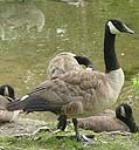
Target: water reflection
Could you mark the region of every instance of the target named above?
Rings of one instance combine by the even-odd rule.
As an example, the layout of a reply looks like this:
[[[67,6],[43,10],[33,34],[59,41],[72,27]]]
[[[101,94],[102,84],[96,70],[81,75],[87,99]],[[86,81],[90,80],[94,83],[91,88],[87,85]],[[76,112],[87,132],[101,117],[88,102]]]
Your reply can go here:
[[[67,4],[76,6],[77,7],[81,7],[79,6],[83,7],[84,5],[84,0],[61,0],[62,2],[66,2]]]
[[[45,24],[45,17],[42,11],[38,8],[32,3],[22,2],[17,3],[13,2],[5,2],[7,3],[1,2],[0,7],[0,36],[2,40],[8,40],[15,39],[20,36],[20,30],[21,31],[27,32],[31,32],[32,30],[32,28],[36,28],[35,31],[40,32],[41,32]],[[19,32],[17,32],[18,30]]]

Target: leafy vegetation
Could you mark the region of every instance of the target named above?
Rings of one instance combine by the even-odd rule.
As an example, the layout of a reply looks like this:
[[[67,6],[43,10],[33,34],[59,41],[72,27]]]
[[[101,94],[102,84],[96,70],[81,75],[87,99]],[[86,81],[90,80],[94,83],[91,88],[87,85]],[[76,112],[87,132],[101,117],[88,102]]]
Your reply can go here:
[[[132,81],[133,87],[138,88],[139,88],[139,75],[135,75],[137,76],[133,77],[131,81]]]

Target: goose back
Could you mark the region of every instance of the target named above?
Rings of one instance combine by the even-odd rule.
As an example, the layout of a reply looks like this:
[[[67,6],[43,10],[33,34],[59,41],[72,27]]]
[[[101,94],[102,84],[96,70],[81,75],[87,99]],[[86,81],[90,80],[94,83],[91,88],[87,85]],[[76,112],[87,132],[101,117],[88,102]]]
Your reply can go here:
[[[30,93],[28,94],[30,95],[34,95],[47,99],[47,101],[57,104],[61,103],[61,108],[64,112],[68,113],[67,109],[71,104],[72,103],[80,102],[80,104],[78,103],[76,109],[79,105],[79,110],[81,110],[85,111],[84,116],[87,116],[95,114],[102,111],[103,110],[109,106],[110,106],[116,101],[115,99],[115,95],[112,95],[113,92],[110,92],[113,90],[107,81],[106,78],[105,74],[101,73],[97,71],[84,70],[81,70],[77,71],[71,71],[68,73],[63,74],[59,76],[60,77],[52,80],[48,80],[42,83]],[[70,113],[65,115],[67,115],[67,116],[72,114]],[[74,112],[73,110],[73,113],[75,116]],[[83,109],[80,108],[82,107]],[[83,112],[78,112],[81,113]]]
[[[93,117],[82,118],[78,119],[78,127],[89,130],[92,130],[96,132],[109,131],[119,131],[117,130],[124,131],[130,131],[128,126],[124,123],[115,117],[109,116],[91,116]]]
[[[54,78],[61,74],[68,72],[72,70],[77,70],[82,69],[82,66],[78,64],[78,63],[74,57],[75,55],[72,53],[64,52],[66,53],[61,53],[57,55],[52,59],[51,60],[49,63],[47,71],[48,75],[49,78],[51,78],[49,79]]]

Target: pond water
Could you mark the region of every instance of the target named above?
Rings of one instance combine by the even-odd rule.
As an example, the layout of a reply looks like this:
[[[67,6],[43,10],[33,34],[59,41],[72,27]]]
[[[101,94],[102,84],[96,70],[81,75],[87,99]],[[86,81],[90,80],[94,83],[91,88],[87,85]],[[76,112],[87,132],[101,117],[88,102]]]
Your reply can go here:
[[[114,18],[122,20],[128,24],[137,33],[133,35],[122,34],[117,37],[116,45],[118,56],[120,63],[124,70],[126,75],[126,82],[125,87],[121,95],[120,100],[132,99],[135,110],[136,117],[139,123],[139,97],[139,89],[135,90],[135,95],[130,86],[130,82],[133,76],[139,73],[139,9],[138,11],[139,1],[135,0],[118,0],[114,1],[110,0],[101,1],[97,0],[79,0],[81,3],[75,3],[74,0],[61,0],[26,0],[23,2],[20,0],[1,0],[0,3],[0,64],[0,84],[8,83],[14,86],[18,96],[23,95],[39,83],[47,78],[47,66],[50,59],[59,52],[68,51],[87,56],[93,61],[95,68],[104,71],[103,49],[104,29],[104,25],[107,20],[111,18]],[[69,3],[71,1],[74,3]]]

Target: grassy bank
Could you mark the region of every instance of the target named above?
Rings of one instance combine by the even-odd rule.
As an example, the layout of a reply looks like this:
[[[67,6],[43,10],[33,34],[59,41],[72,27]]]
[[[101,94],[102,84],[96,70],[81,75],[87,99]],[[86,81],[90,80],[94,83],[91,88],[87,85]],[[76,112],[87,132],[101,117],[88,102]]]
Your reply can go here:
[[[79,149],[80,150],[84,149],[89,150],[93,149],[94,150],[122,150],[120,149],[128,150],[132,149],[133,150],[138,150],[139,144],[139,134],[124,135],[116,134],[109,134],[109,135],[105,133],[97,134],[95,136],[95,144],[91,145],[88,145],[82,144],[78,142],[73,138],[69,137],[71,136],[63,137],[62,139],[62,135],[65,135],[65,133],[60,133],[56,135],[55,135],[45,132],[46,133],[42,133],[34,137],[15,137],[11,138],[7,137],[0,137],[0,149],[9,150],[20,150],[24,149],[29,150],[73,150]],[[72,133],[68,133],[68,134],[72,134],[73,135]]]

